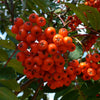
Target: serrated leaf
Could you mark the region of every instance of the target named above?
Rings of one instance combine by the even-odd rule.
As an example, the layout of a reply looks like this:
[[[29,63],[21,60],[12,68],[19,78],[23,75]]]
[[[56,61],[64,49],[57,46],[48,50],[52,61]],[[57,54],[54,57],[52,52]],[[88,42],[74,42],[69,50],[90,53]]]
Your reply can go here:
[[[82,57],[82,55],[83,51],[82,46],[77,44],[76,47],[76,49],[72,52],[70,52],[68,58],[71,60],[78,59]]]
[[[17,81],[13,79],[11,80],[0,80],[0,83],[8,88],[12,90],[19,91],[20,90],[20,86],[17,82]]]
[[[70,100],[77,100],[79,95],[78,90],[74,90],[70,92],[69,92],[60,99],[63,100],[67,100],[65,99]]]
[[[0,46],[4,47],[5,48],[15,50],[16,48],[15,44],[10,40],[0,40]]]
[[[4,87],[0,87],[0,100],[18,100],[16,96],[8,89]]]
[[[8,59],[8,55],[6,51],[2,49],[0,49],[0,61],[6,61]]]
[[[97,9],[92,7],[80,4],[79,5],[78,7],[83,11],[81,12],[85,12],[87,16],[87,20],[88,18],[90,25],[91,23],[92,28],[94,28],[96,30],[100,30],[100,14]]]
[[[23,74],[23,71],[24,67],[23,67],[21,62],[20,62],[15,59],[11,59],[7,65],[9,67],[11,67],[15,69],[15,71],[21,74]]]
[[[77,16],[84,24],[88,26],[88,23],[86,18],[84,14],[81,10],[80,8],[79,10],[78,6],[77,8],[75,4],[68,3],[64,3],[75,12]]]
[[[16,74],[13,68],[9,67],[5,67],[4,69],[4,67],[0,67],[0,80],[7,80],[12,79],[16,79]]]
[[[7,28],[6,31],[7,34],[14,38],[15,38],[16,34],[13,34],[10,29]]]
[[[44,12],[49,10],[47,9],[50,4],[50,1],[48,0],[32,0],[35,4],[39,6],[39,8]]]

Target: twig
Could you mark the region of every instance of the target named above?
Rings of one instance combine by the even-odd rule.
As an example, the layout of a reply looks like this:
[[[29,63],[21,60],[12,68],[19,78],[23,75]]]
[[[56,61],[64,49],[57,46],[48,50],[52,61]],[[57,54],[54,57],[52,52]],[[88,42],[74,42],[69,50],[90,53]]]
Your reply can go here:
[[[16,49],[10,57],[4,66],[5,68],[9,62],[14,55],[17,51],[19,49]]]
[[[25,90],[25,88],[29,86],[32,82],[36,80],[37,79],[30,79],[32,80],[28,80],[20,86],[20,91],[16,92],[15,93],[16,97],[21,91]]]
[[[35,92],[34,97],[33,95],[32,100],[36,100],[36,98],[42,85],[43,83],[42,81],[39,86]]]
[[[76,78],[75,83],[76,81],[76,86],[78,89],[80,94],[83,98],[83,100],[87,100],[86,99],[83,93],[80,89],[80,87]]]
[[[79,35],[70,36],[73,37],[84,36],[93,36],[100,37],[100,36],[96,36],[96,34],[92,35],[94,34],[77,34]]]
[[[66,26],[66,23],[64,21],[61,17],[61,16],[55,13],[52,14],[54,14],[60,19],[63,24],[63,26]]]
[[[11,14],[11,18],[12,20],[11,21],[13,26],[14,22],[14,9],[13,0],[9,0],[11,3],[11,10],[7,1],[8,0],[5,0],[5,4],[7,8],[9,13]]]

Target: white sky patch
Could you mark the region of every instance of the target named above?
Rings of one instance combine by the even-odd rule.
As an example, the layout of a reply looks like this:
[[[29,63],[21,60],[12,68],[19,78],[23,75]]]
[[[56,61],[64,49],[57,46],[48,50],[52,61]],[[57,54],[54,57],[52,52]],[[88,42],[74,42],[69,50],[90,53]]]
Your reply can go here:
[[[7,35],[6,31],[3,35],[0,31],[0,38],[3,40],[5,40]]]

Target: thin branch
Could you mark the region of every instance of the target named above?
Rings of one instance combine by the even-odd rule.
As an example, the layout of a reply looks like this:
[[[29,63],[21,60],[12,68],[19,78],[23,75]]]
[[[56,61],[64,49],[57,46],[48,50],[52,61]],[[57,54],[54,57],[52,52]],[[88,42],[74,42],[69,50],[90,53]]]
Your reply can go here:
[[[63,26],[66,26],[66,23],[64,21],[61,17],[61,16],[55,13],[52,14],[54,14],[60,19],[63,24]]]
[[[14,55],[17,51],[19,49],[16,49],[10,57],[4,66],[5,68],[9,62]]]
[[[22,91],[26,89],[26,87],[28,87],[32,82],[36,80],[37,79],[32,79],[30,80],[31,79],[28,80],[20,86],[20,91],[16,92],[15,93],[16,96]]]
[[[11,4],[11,10],[7,1],[8,0],[5,0],[5,4],[8,10],[8,11],[11,15],[12,22],[11,20],[13,26],[14,23],[14,9],[13,0],[9,0]]]
[[[39,86],[35,92],[34,97],[33,95],[32,100],[36,100],[36,98],[42,85],[43,83],[42,81]]]
[[[94,34],[77,34],[79,35],[70,36],[72,37],[76,37],[80,36],[78,37],[83,36],[93,36],[100,37],[100,36],[96,36],[96,34],[92,35]]]
[[[76,81],[76,86],[79,91],[80,94],[83,98],[83,100],[86,100],[85,96],[81,90],[80,91],[80,87],[78,83],[78,80],[76,78],[75,83]]]

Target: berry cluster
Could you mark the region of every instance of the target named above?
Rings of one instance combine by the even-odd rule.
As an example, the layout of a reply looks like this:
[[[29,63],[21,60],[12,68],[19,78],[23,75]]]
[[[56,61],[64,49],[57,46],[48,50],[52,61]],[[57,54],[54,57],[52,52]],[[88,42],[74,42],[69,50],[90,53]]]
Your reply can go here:
[[[100,64],[97,63],[100,61],[100,54],[96,53],[93,54],[87,54],[86,59],[86,61],[85,62],[81,62],[79,66],[82,70],[82,79],[84,80],[88,80],[92,79],[95,80],[99,80],[100,78]]]
[[[100,13],[100,0],[86,0],[84,4],[92,7],[97,8],[97,9]]]
[[[86,40],[84,40],[83,44],[85,48],[85,51],[89,51],[92,46],[96,41],[98,38],[98,37],[94,35],[90,35],[92,36],[86,38]],[[88,38],[88,39],[87,40],[87,38]]]
[[[29,79],[38,78],[42,78],[44,82],[47,82],[47,85],[52,89],[54,89],[63,86],[63,85],[68,86],[70,85],[72,79],[73,81],[75,77],[74,77],[65,72],[67,71],[68,72],[70,68],[69,68],[65,70],[64,64],[65,66],[65,60],[63,56],[66,52],[67,50],[70,52],[74,51],[76,47],[74,43],[73,42],[72,38],[68,36],[68,32],[66,28],[63,28],[59,29],[58,34],[56,34],[56,31],[54,27],[48,27],[44,30],[42,30],[42,26],[45,26],[46,24],[46,19],[43,17],[39,17],[37,14],[33,13],[29,15],[29,21],[25,22],[20,18],[16,18],[14,24],[11,29],[12,33],[16,34],[16,40],[22,41],[18,44],[18,49],[21,51],[17,53],[16,57],[18,61],[22,62],[22,64],[24,67],[24,73]],[[71,77],[71,79],[69,78],[67,77]]]
[[[73,32],[80,23],[81,25],[81,22],[79,18],[75,15],[72,16],[68,16],[68,19],[67,20],[71,22],[68,23],[68,27],[70,27]]]

